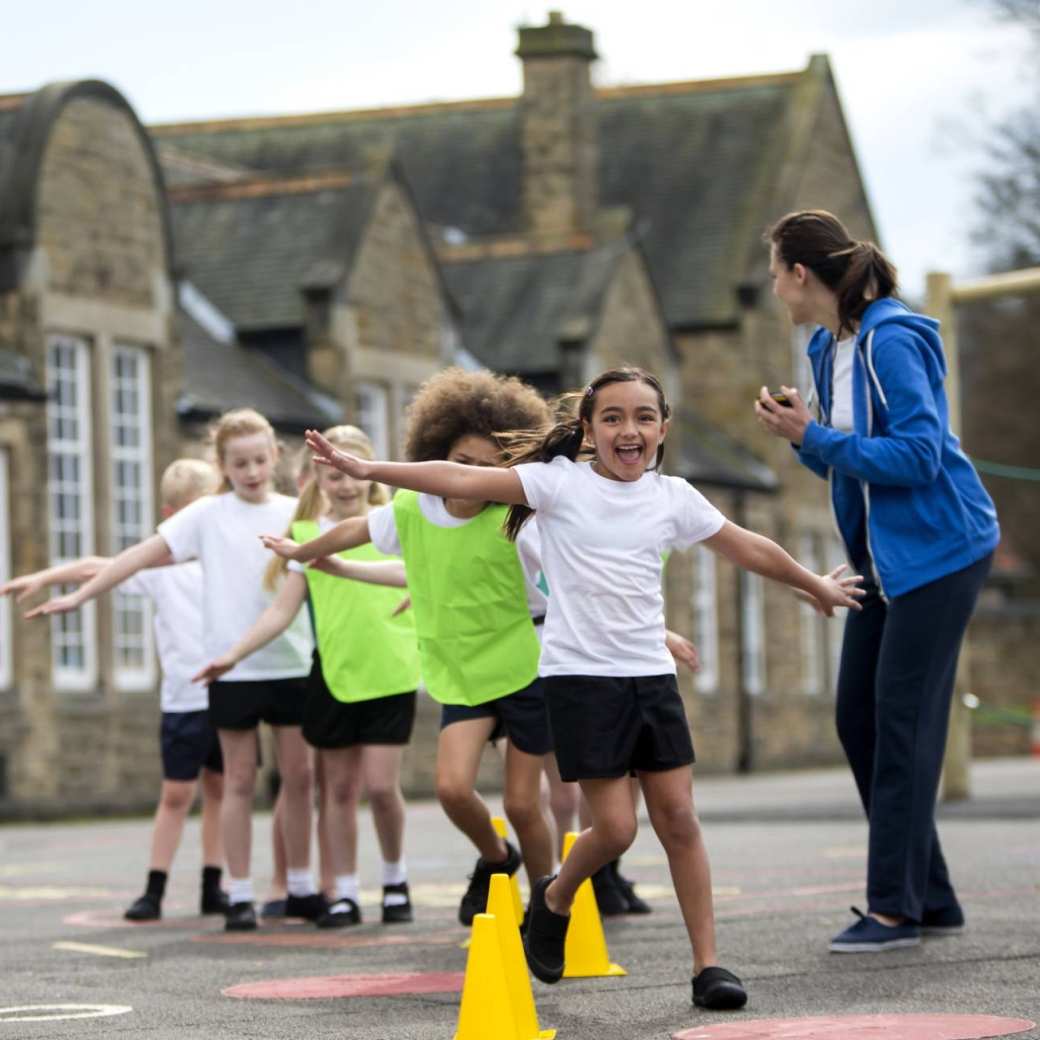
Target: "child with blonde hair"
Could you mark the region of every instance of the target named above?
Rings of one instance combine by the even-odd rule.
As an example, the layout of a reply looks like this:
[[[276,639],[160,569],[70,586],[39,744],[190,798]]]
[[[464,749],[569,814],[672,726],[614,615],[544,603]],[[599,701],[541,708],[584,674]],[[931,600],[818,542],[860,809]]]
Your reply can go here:
[[[237,409],[223,415],[214,425],[213,437],[222,484],[217,493],[198,500],[164,521],[154,535],[122,552],[76,592],[49,601],[30,616],[70,611],[143,569],[197,558],[203,570],[203,648],[210,658],[237,641],[269,605],[262,581],[268,558],[256,536],[275,527],[284,528],[295,510],[296,500],[275,492],[271,483],[279,452],[271,424],[253,409]],[[324,912],[324,901],[315,890],[309,864],[312,788],[310,757],[301,733],[302,712],[313,644],[307,617],[300,613],[278,639],[209,687],[210,715],[218,731],[225,769],[222,828],[229,875],[229,905],[225,925],[228,930],[249,930],[257,927],[250,874],[252,809],[257,771],[257,727],[262,720],[274,727],[278,763],[287,801],[284,825],[288,862],[288,915],[315,919]]]
[[[160,919],[167,880],[197,788],[201,789],[202,878],[199,909],[202,914],[224,913],[228,902],[220,886],[223,860],[220,819],[223,784],[223,766],[218,737],[209,717],[207,692],[191,682],[200,664],[203,629],[201,607],[203,584],[201,566],[194,560],[180,565],[142,570],[118,585],[120,592],[145,596],[153,603],[156,646],[162,672],[160,742],[163,779],[152,832],[150,862],[145,891],[123,915],[134,922]],[[214,466],[201,460],[185,458],[172,462],[160,479],[160,512],[165,519],[201,497],[217,490],[218,474]],[[85,583],[110,562],[106,557],[90,556],[15,579],[0,588],[0,595],[16,592],[19,603],[51,585]]]
[[[199,673],[197,679],[212,682],[280,634],[308,600],[318,640],[303,718],[303,736],[316,750],[324,781],[325,821],[334,877],[334,896],[317,926],[330,928],[358,924],[361,920],[357,858],[357,810],[362,790],[367,793],[383,857],[382,922],[393,923],[413,920],[403,848],[405,806],[400,787],[401,758],[412,733],[419,673],[415,628],[410,613],[396,613],[402,594],[391,588],[338,579],[316,567],[305,568],[275,556],[264,579],[276,598],[239,641]],[[367,517],[370,506],[384,505],[389,498],[384,487],[323,468],[306,484],[287,533],[296,542],[307,541],[346,519]],[[350,562],[389,561],[390,570],[400,576],[402,565],[371,546],[360,546],[342,553],[345,558],[321,562],[336,574],[349,574]],[[328,441],[356,454],[372,458],[371,442],[359,428],[339,425],[324,432]]]

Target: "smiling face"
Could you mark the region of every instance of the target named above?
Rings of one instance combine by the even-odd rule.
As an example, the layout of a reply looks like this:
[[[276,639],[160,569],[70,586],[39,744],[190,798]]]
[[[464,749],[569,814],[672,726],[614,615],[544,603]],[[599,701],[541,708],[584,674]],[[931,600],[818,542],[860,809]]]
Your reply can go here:
[[[328,505],[330,518],[337,522],[367,513],[371,484],[371,480],[359,480],[329,466],[319,466],[317,476],[318,485]]]
[[[220,462],[220,468],[236,495],[246,501],[257,504],[264,502],[270,492],[273,472],[277,457],[277,452],[270,436],[265,431],[228,438]]]
[[[659,395],[654,387],[640,380],[609,383],[596,391],[591,418],[583,421],[586,439],[593,444],[596,457],[593,468],[601,476],[620,481],[636,481],[656,463],[658,448],[666,436],[668,421],[663,417]]]
[[[811,319],[811,302],[806,267],[797,263],[789,267],[778,254],[775,242],[771,248],[769,271],[773,286],[773,294],[786,306],[792,322],[797,325],[808,323]]]

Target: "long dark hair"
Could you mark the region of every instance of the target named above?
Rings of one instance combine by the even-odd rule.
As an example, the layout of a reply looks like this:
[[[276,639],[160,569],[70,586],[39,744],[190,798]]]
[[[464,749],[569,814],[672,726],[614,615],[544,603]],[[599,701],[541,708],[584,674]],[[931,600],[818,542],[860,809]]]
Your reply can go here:
[[[838,297],[839,336],[842,330],[851,331],[872,301],[895,294],[898,284],[896,268],[873,242],[853,240],[840,220],[825,210],[805,210],[788,214],[775,223],[763,237],[775,246],[778,259],[790,270],[797,262],[810,270]]]
[[[592,450],[585,447],[584,422],[591,422],[598,392],[609,384],[641,381],[655,390],[663,423],[670,417],[670,410],[661,383],[653,374],[635,366],[625,366],[605,371],[591,381],[585,389],[564,394],[558,399],[556,423],[547,431],[519,431],[502,435],[508,466],[531,462],[549,462],[555,457],[564,456],[575,462],[581,455],[592,456]],[[511,505],[504,527],[508,539],[515,541],[522,527],[534,511],[528,505]],[[658,444],[653,470],[660,469],[664,456],[664,442]]]

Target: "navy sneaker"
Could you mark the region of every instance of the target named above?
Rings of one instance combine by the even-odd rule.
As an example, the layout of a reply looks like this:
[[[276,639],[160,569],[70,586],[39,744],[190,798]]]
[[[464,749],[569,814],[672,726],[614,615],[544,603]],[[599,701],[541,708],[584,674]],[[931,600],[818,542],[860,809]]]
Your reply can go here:
[[[498,863],[488,863],[482,857],[477,859],[473,872],[469,877],[469,885],[460,903],[458,917],[461,924],[470,926],[475,915],[486,911],[491,875],[501,873],[511,876],[519,869],[522,861],[519,851],[506,840],[507,855],[505,861]]]
[[[692,980],[692,1000],[695,1005],[710,1010],[736,1010],[744,1007],[747,1002],[747,993],[740,979],[728,970],[717,966],[703,968]]]
[[[566,935],[571,915],[559,915],[552,911],[545,902],[545,891],[555,879],[553,875],[539,878],[532,887],[527,922],[523,937],[523,943],[526,960],[531,972],[541,981],[550,984],[558,982],[563,974]]]
[[[878,953],[896,949],[919,945],[921,941],[921,929],[916,923],[908,921],[892,926],[885,925],[874,918],[864,914],[855,907],[851,907],[852,912],[858,916],[859,920],[834,938],[830,944],[830,951],[836,953]]]
[[[266,918],[280,918],[286,916],[286,898],[276,898],[268,900],[262,904],[260,915]]]
[[[965,920],[963,912],[959,905],[931,911],[927,910],[923,911],[920,927],[921,935],[935,937],[954,935],[963,932],[965,925]]]

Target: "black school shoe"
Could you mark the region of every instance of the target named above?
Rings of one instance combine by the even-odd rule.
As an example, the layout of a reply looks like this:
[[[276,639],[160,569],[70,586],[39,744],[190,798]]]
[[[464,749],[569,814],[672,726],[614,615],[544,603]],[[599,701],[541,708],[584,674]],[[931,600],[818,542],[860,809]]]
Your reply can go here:
[[[200,915],[226,915],[229,903],[227,894],[223,890],[219,889],[202,889],[200,896]]]
[[[316,918],[315,923],[318,928],[338,928],[361,924],[361,910],[354,900],[349,898],[342,898],[335,901],[325,909],[321,915]]]
[[[124,919],[131,921],[149,921],[161,919],[161,902],[159,898],[149,892],[145,892],[124,913]]]
[[[510,876],[516,873],[522,863],[520,853],[512,844],[506,841],[507,854],[506,861],[499,863],[488,863],[481,857],[477,859],[473,872],[469,877],[469,885],[460,903],[458,917],[461,924],[470,926],[475,915],[486,911],[491,875],[498,873],[504,873]]]
[[[595,872],[591,877],[592,884],[600,916],[607,917],[623,915],[628,913],[628,902],[618,882],[613,869],[613,863],[608,863]]]
[[[523,936],[523,943],[526,960],[531,972],[541,981],[550,984],[558,982],[563,974],[566,935],[571,915],[559,915],[552,911],[545,902],[545,891],[555,879],[556,875],[539,878],[532,887],[527,923]]]
[[[225,915],[225,931],[246,931],[257,930],[257,919],[254,904],[250,901],[245,901],[230,904]]]
[[[626,909],[624,913],[632,915],[644,915],[652,912],[652,907],[635,892],[633,882],[619,874],[619,861],[615,860],[611,865],[615,884],[626,904]]]
[[[383,886],[382,917],[382,924],[407,923],[414,921],[413,911],[407,882]]]
[[[306,896],[287,895],[285,917],[300,918],[316,922],[326,911],[327,905],[324,895],[320,893],[313,893]]]
[[[710,1010],[736,1010],[744,1007],[747,1001],[747,994],[740,979],[728,970],[717,966],[703,968],[692,980],[692,1000],[694,1005]]]

